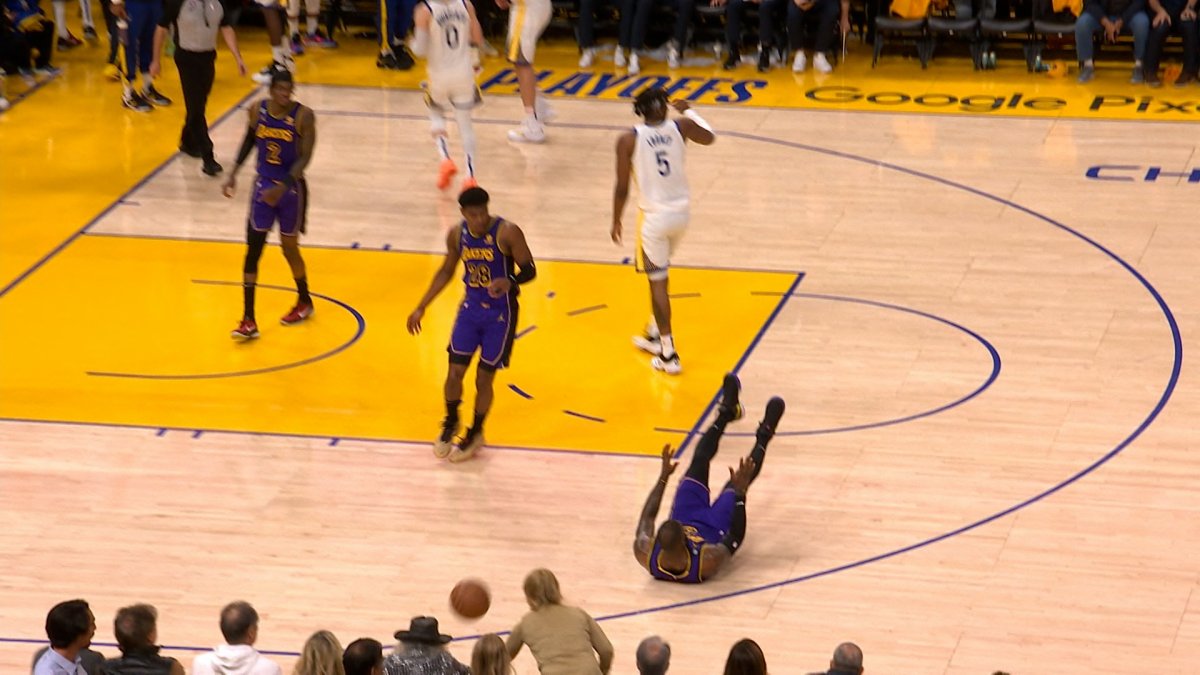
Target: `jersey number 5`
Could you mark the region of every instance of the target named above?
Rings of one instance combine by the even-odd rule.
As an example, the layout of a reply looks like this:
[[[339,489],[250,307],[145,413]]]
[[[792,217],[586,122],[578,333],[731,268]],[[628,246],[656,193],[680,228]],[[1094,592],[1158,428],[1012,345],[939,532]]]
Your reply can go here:
[[[665,150],[660,150],[656,152],[656,162],[659,175],[663,177],[666,177],[670,175],[670,165],[667,159],[667,154]]]

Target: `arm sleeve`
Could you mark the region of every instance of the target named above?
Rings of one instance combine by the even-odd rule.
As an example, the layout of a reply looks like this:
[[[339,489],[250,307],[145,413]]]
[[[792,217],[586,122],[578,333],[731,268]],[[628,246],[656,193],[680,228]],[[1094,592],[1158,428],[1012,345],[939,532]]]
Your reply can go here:
[[[178,18],[182,4],[182,0],[164,0],[162,16],[157,24],[164,28],[169,28]]]

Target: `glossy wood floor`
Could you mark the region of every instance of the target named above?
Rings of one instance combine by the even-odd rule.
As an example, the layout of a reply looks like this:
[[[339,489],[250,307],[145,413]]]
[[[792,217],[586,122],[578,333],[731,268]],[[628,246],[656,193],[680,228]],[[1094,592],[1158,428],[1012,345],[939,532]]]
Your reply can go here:
[[[384,640],[416,614],[436,613],[457,637],[510,628],[525,608],[519,584],[529,568],[546,565],[558,573],[568,599],[600,617],[619,654],[615,672],[631,673],[637,640],[656,632],[672,642],[675,673],[719,673],[729,645],[747,635],[762,643],[773,674],[821,669],[838,641],[856,641],[873,673],[1195,673],[1200,669],[1200,468],[1194,429],[1200,406],[1190,363],[1180,359],[1200,321],[1195,279],[1197,186],[1175,176],[1142,181],[1148,166],[1176,172],[1195,167],[1195,128],[1178,124],[812,112],[702,107],[721,137],[715,146],[689,151],[695,217],[678,261],[694,267],[806,273],[740,368],[749,415],[729,431],[749,434],[769,395],[785,396],[789,411],[751,495],[749,539],[729,572],[698,588],[654,583],[628,552],[633,525],[658,467],[628,445],[649,442],[640,426],[596,454],[494,450],[461,467],[437,463],[422,444],[221,432],[36,422],[0,422],[0,638],[0,672],[23,673],[53,602],[85,596],[99,616],[98,642],[111,642],[111,616],[120,605],[148,601],[160,608],[160,639],[182,659],[219,641],[216,613],[230,599],[247,598],[263,613],[259,647],[293,654],[316,628]],[[189,366],[189,343],[214,352],[237,317],[237,295],[175,294],[197,267],[237,280],[244,201],[226,202],[191,159],[168,162],[83,234],[0,296],[4,409],[35,408],[40,419],[77,420],[79,390],[16,374],[125,341],[128,354],[170,354],[161,341],[189,333],[165,366]],[[435,161],[417,92],[304,85],[298,91],[321,123],[312,215],[312,276],[370,303],[379,322],[408,313],[413,279],[368,262],[382,247],[434,253],[454,215],[453,198],[432,188]],[[480,114],[480,175],[499,212],[522,224],[538,257],[615,264],[632,254],[607,240],[614,133],[633,122],[627,104],[561,100],[559,123],[544,147],[512,147],[503,137],[519,108],[512,97],[492,97]],[[436,409],[441,351],[380,346],[378,367],[338,358],[269,383],[248,376],[225,391],[275,428],[305,431],[312,415],[428,417],[402,403],[410,398]],[[591,335],[518,352],[528,376],[551,385],[578,360],[609,359],[638,328],[645,312],[606,316]],[[493,586],[494,610],[474,624],[450,616],[445,596],[461,576],[481,576]],[[21,242],[7,285],[51,249],[5,215],[5,241]],[[716,339],[732,330],[720,309],[684,315],[679,331]],[[708,355],[680,343],[684,356],[714,372],[737,365],[737,355]],[[712,470],[719,477],[751,441],[730,434]],[[29,174],[16,184],[52,203],[62,183]],[[681,385],[646,370],[629,370],[668,400]],[[141,285],[125,280],[130,253],[172,262],[145,266]],[[213,135],[226,158],[241,134],[237,122],[218,124]],[[172,389],[140,391],[146,406],[170,407]],[[1096,165],[1136,167],[1099,172],[1136,181],[1099,181],[1084,175]],[[106,184],[96,168],[80,165],[73,182]],[[391,412],[370,403],[392,390],[405,390]],[[264,274],[286,286],[283,265],[271,260]],[[696,419],[655,437],[677,442]],[[493,444],[520,445],[498,426]],[[560,447],[588,447],[588,438],[563,438]],[[101,157],[102,133],[91,133],[90,151]],[[307,393],[324,390],[341,395],[315,403]],[[526,653],[517,672],[536,672]],[[61,284],[77,274],[74,298]],[[465,660],[470,643],[452,646]]]

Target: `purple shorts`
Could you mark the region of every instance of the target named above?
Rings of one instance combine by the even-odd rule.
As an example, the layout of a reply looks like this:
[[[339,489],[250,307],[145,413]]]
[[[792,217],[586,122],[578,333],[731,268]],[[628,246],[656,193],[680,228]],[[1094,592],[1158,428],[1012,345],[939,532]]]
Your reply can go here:
[[[724,489],[715,501],[710,504],[710,492],[708,487],[691,478],[685,477],[678,486],[672,507],[670,519],[696,528],[699,535],[708,543],[719,543],[731,527],[735,500],[735,494],[731,487]]]
[[[262,201],[262,193],[277,183],[259,176],[256,180],[251,202],[250,219],[252,227],[257,231],[269,232],[277,221],[281,235],[294,236],[305,231],[305,225],[308,196],[306,183],[302,178],[286,192],[275,206],[271,206]]]
[[[478,301],[464,301],[458,313],[447,350],[452,362],[467,364],[478,349],[480,356],[480,365],[495,368],[504,368],[509,365],[517,322],[517,299],[509,297],[506,302],[503,298],[494,303],[482,303]]]

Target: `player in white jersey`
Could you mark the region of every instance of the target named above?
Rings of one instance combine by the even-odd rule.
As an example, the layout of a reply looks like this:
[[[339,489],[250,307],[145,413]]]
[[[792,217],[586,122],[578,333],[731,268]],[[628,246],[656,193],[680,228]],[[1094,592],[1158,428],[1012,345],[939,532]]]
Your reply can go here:
[[[475,169],[476,140],[471,117],[472,109],[482,100],[476,82],[476,68],[479,62],[478,47],[483,41],[482,31],[470,0],[421,0],[414,11],[415,32],[411,48],[415,54],[426,58],[427,81],[425,85],[426,103],[429,109],[432,132],[441,160],[437,182],[439,189],[447,188],[459,169],[450,157],[445,116],[452,110],[456,119],[464,148],[467,175],[460,185],[463,190],[476,186]]]
[[[655,355],[651,362],[655,369],[671,374],[681,373],[681,363],[675,348],[668,288],[668,272],[671,256],[687,228],[690,208],[690,196],[685,167],[685,141],[692,141],[705,146],[714,143],[715,135],[710,125],[683,99],[668,103],[667,91],[657,87],[642,91],[635,99],[634,110],[645,121],[619,136],[616,146],[617,162],[611,237],[619,245],[622,239],[622,214],[627,200],[631,172],[636,178],[639,195],[639,222],[637,268],[646,273],[651,290],[652,316],[645,335],[634,337],[635,346]],[[668,106],[683,114],[683,118],[669,119]]]
[[[551,0],[494,0],[501,9],[510,9],[507,46],[507,58],[512,63],[518,79],[519,91],[525,113],[521,128],[508,131],[508,137],[512,142],[541,143],[545,140],[545,126],[555,115],[537,86],[537,76],[533,65],[537,41],[549,23],[553,12]]]

